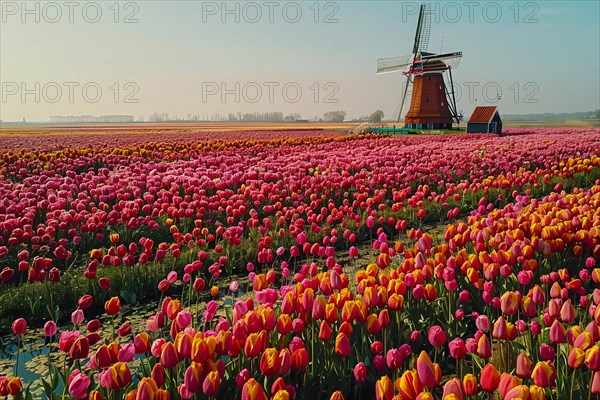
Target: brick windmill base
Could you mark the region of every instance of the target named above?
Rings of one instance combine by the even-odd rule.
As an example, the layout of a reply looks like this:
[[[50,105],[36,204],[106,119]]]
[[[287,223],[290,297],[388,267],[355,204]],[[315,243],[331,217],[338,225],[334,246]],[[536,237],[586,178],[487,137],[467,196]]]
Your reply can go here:
[[[410,108],[404,119],[405,127],[411,129],[452,129],[453,117],[449,107],[446,95],[446,89],[442,73],[428,73],[426,74],[414,76],[413,89],[411,100]]]

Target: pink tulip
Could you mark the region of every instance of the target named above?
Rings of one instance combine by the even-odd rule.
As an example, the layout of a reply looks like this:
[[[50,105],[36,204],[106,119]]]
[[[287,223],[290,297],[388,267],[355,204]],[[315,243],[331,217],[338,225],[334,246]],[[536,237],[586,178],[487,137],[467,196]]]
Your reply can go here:
[[[90,380],[86,374],[82,373],[77,369],[74,369],[71,373],[68,379],[67,386],[68,384],[68,391],[71,396],[77,399],[82,399],[87,396],[87,392],[90,382]]]
[[[45,336],[50,337],[52,337],[56,335],[57,331],[57,326],[55,322],[51,320],[46,322],[43,329],[44,331]]]

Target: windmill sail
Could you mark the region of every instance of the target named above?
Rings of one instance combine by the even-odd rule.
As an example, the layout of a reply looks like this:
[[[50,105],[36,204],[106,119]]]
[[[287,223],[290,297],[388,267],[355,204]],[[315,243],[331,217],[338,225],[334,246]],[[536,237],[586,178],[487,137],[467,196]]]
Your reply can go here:
[[[431,11],[428,4],[421,4],[420,9],[419,18],[413,48],[413,53],[426,52],[428,47],[431,27]]]
[[[428,55],[421,58],[425,68],[437,66],[442,65],[448,68],[457,68],[459,64],[462,57],[462,52],[451,52],[453,53],[448,53],[432,55]]]
[[[403,71],[407,70],[407,67],[411,65],[412,61],[412,55],[406,55],[408,56],[386,58],[382,58],[378,59],[377,69],[377,73],[379,74],[398,71]]]

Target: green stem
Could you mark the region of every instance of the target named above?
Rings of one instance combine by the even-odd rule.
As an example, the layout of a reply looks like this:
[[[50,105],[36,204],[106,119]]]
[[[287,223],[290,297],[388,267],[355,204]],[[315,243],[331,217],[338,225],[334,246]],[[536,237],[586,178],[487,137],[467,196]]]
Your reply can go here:
[[[18,371],[19,359],[21,344],[21,338],[19,335],[18,339],[18,343],[16,355],[16,360],[14,370],[14,375],[15,377],[18,376]]]

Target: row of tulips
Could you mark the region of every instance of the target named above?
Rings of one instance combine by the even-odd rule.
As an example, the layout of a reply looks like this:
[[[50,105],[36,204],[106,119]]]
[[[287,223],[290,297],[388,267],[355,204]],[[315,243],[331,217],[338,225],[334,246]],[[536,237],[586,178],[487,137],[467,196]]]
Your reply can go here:
[[[313,245],[343,247],[347,248],[376,226],[387,227],[390,233],[406,229],[407,222],[439,217],[427,213],[432,206],[444,218],[452,219],[473,203],[469,193],[484,192],[489,198],[497,194],[496,202],[505,203],[514,189],[528,188],[549,191],[552,180],[597,172],[600,160],[594,153],[600,139],[586,130],[538,133],[534,135],[510,137],[500,144],[487,137],[466,138],[458,135],[444,138],[382,138],[320,137],[273,139],[268,143],[237,147],[204,153],[189,142],[146,144],[151,156],[112,154],[117,148],[90,150],[67,149],[75,157],[57,156],[58,164],[40,164],[35,167],[19,167],[19,162],[29,159],[25,154],[6,152],[5,168],[24,170],[22,179],[0,181],[0,266],[3,270],[2,282],[44,281],[52,268],[56,268],[52,279],[60,279],[60,271],[75,262],[81,263],[84,254],[100,245],[108,251],[112,244],[110,234],[117,230],[128,251],[119,246],[110,254],[102,253],[101,264],[115,266],[160,261],[167,255],[177,258],[186,247],[214,251],[209,261],[218,263],[228,272],[243,272],[246,260],[222,258],[230,253],[247,253],[250,247],[260,265],[271,263],[277,255],[273,249],[290,248],[299,232],[305,231]],[[138,242],[149,235],[159,248],[143,246],[150,251],[138,252]],[[87,171],[75,172],[79,161],[91,166]],[[159,163],[161,153],[176,161]],[[38,160],[45,152],[34,152],[30,156]],[[128,153],[141,153],[141,149],[132,149]],[[568,133],[572,141],[562,141]],[[94,276],[93,265],[87,275]]]
[[[576,189],[571,193],[559,190],[539,200],[526,195],[515,196],[515,202],[501,208],[489,207],[484,199],[465,221],[449,224],[440,243],[423,230],[412,228],[403,242],[393,242],[381,229],[372,244],[376,261],[357,272],[352,281],[332,250],[333,264],[307,263],[289,279],[272,272],[249,275],[254,296],[236,302],[216,319],[218,303],[208,302],[203,313],[176,297],[164,297],[144,328],[134,332],[129,323],[116,327],[116,317],[122,312],[120,298],[114,297],[105,302],[105,322],[93,319],[84,324],[89,299],[80,299],[80,306],[71,316],[73,326],[58,333],[52,321],[44,331],[47,337],[57,337],[66,364],[50,367],[45,388],[50,396],[61,379],[65,392],[76,398],[201,398],[288,399],[292,398],[461,399],[473,396],[495,395],[504,400],[560,398],[585,398],[600,394],[600,267],[595,264],[600,255],[600,182],[596,181],[589,189]],[[24,395],[19,378],[0,378],[0,395]],[[208,290],[192,267],[189,273],[193,289]],[[17,319],[11,329],[20,336],[27,328],[25,320]],[[298,245],[309,243],[302,232],[295,237]],[[139,367],[132,367],[136,354],[141,360]]]

